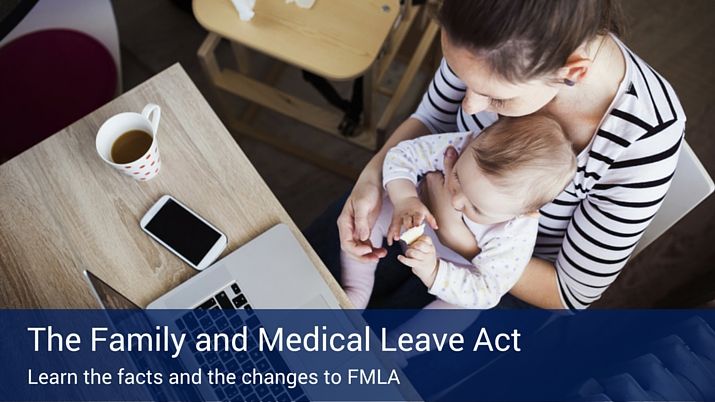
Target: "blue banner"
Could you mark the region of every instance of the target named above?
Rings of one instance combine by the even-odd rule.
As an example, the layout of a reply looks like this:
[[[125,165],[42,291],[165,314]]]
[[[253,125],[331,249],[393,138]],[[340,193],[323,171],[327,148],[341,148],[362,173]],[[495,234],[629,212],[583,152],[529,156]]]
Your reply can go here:
[[[586,311],[572,316],[543,310],[403,310],[397,311],[269,310],[0,310],[2,373],[0,380],[0,401],[176,401],[231,400],[239,401],[358,400],[530,401],[715,400],[715,310]]]

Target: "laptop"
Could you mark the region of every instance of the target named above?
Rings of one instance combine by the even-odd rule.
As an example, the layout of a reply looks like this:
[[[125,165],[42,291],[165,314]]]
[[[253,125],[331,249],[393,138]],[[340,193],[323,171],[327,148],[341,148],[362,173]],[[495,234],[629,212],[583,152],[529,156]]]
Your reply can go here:
[[[300,309],[304,308],[335,309],[341,308],[336,298],[286,224],[278,224],[228,255],[200,273],[150,303],[146,309],[223,308],[237,308],[250,309],[254,306],[263,309]]]
[[[262,325],[252,308],[267,309],[340,309],[338,301],[288,227],[283,224],[278,224],[217,262],[150,303],[146,309],[178,310],[172,320],[178,330],[186,333],[190,337],[205,330],[245,326],[252,330]],[[275,353],[251,352],[238,354],[226,353],[184,353],[180,354],[181,364],[189,371],[195,371],[199,368],[220,370],[230,372],[251,370],[255,367],[261,371],[304,371],[309,364],[291,353]],[[253,400],[298,401],[311,399],[299,385],[293,388],[277,384],[266,386],[209,386],[205,384],[195,387],[204,400]],[[91,272],[85,270],[85,277],[102,307],[108,309],[140,308]],[[228,310],[225,318],[204,312],[211,309]],[[339,318],[345,328],[353,327],[347,317]],[[389,394],[400,395],[400,391],[395,387]],[[346,362],[336,363],[340,366],[348,363],[349,359],[345,358]]]

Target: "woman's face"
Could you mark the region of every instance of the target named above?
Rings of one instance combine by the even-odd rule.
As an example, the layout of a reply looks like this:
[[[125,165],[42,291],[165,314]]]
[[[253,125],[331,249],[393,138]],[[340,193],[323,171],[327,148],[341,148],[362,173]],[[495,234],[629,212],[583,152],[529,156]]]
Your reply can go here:
[[[517,84],[508,82],[494,73],[486,61],[482,60],[466,48],[452,45],[446,34],[442,31],[441,39],[443,54],[449,66],[467,87],[466,93],[462,105],[463,111],[469,114],[475,114],[482,111],[489,111],[505,116],[523,116],[536,112],[552,100],[558,92],[560,85],[554,85],[552,80],[542,79],[537,79]]]

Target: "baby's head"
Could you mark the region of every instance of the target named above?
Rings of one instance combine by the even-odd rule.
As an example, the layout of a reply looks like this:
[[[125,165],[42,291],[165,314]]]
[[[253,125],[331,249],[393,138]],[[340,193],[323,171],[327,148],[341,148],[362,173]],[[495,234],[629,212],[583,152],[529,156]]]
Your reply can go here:
[[[517,118],[502,117],[469,144],[460,156],[447,183],[451,193],[453,206],[464,213],[466,217],[478,223],[489,224],[507,221],[517,216],[536,212],[559,195],[572,179],[576,169],[576,160],[572,147],[558,122],[546,116],[525,116]]]

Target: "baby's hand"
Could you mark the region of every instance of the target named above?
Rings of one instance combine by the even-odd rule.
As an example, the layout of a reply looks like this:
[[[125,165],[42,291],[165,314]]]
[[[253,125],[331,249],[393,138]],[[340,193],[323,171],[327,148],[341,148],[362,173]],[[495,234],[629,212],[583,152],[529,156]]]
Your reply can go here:
[[[398,255],[398,260],[404,264],[412,268],[412,272],[430,289],[435,281],[438,267],[438,260],[436,254],[436,250],[430,237],[423,235],[412,243],[405,252],[405,255]]]
[[[423,204],[419,198],[415,197],[406,197],[394,204],[394,208],[392,220],[386,236],[388,245],[392,245],[393,241],[399,240],[402,226],[405,230],[421,225],[425,220],[435,231],[438,227],[435,219],[427,207]]]

